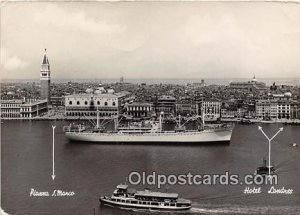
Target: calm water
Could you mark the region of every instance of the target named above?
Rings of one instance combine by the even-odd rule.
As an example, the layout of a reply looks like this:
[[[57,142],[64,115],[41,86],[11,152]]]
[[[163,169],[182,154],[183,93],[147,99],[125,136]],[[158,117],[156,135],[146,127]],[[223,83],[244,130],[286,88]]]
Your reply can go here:
[[[1,127],[2,149],[2,208],[10,214],[34,214],[93,215],[93,208],[96,208],[96,214],[109,215],[123,215],[160,214],[156,212],[150,212],[123,210],[103,206],[99,207],[98,196],[111,193],[117,184],[124,182],[130,171],[140,171],[170,174],[182,174],[190,172],[194,174],[219,173],[229,172],[242,175],[253,172],[261,163],[262,157],[267,155],[267,146],[265,138],[258,130],[256,125],[239,125],[235,127],[230,145],[167,146],[155,145],[106,145],[68,142],[62,132],[62,127],[67,122],[56,122],[56,151],[55,155],[56,169],[56,179],[52,182],[52,133],[51,122],[7,121]],[[284,126],[284,131],[274,139],[272,149],[274,165],[278,168],[279,188],[283,186],[294,190],[293,195],[271,195],[266,192],[269,186],[262,186],[263,193],[255,195],[243,195],[244,185],[232,186],[216,185],[212,186],[202,185],[169,186],[168,192],[177,192],[182,197],[192,200],[193,206],[191,211],[178,214],[300,214],[300,185],[299,181],[300,169],[300,147],[290,147],[289,144],[295,142],[300,144],[300,126]],[[41,191],[51,191],[55,189],[76,192],[74,197],[29,197],[31,188]],[[263,129],[271,136],[283,125],[263,125]],[[146,186],[141,185],[133,188],[142,189]],[[159,191],[165,191],[164,187]],[[158,189],[148,186],[152,189]]]

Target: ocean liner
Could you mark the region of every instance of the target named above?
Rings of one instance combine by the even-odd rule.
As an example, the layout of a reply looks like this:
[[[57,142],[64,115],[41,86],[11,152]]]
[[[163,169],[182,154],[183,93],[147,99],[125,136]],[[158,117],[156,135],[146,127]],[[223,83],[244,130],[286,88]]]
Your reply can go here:
[[[67,138],[72,141],[97,142],[107,143],[111,142],[128,143],[154,142],[169,143],[197,143],[220,142],[230,142],[233,126],[226,124],[221,124],[213,126],[205,126],[203,119],[202,127],[197,130],[186,130],[184,125],[178,124],[177,129],[170,131],[162,131],[162,118],[160,114],[159,121],[145,121],[136,125],[129,125],[124,127],[118,126],[118,118],[115,119],[115,129],[112,131],[108,131],[102,128],[100,125],[98,117],[97,118],[97,123],[96,128],[92,129],[85,129],[83,126],[78,129],[74,129],[70,126],[65,126],[64,131]]]
[[[123,208],[137,209],[167,211],[178,211],[189,210],[191,207],[191,201],[189,200],[178,198],[178,193],[171,193],[153,192],[149,190],[139,191],[132,190],[128,189],[128,185],[119,184],[116,189],[111,196],[102,196],[98,199],[102,204],[112,206]]]

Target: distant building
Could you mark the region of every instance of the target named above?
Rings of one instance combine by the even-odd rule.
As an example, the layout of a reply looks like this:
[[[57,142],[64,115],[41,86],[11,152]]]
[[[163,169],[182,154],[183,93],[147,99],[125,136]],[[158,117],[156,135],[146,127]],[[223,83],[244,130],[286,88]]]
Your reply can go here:
[[[30,119],[40,115],[48,111],[47,102],[47,100],[36,100],[30,99],[32,100],[1,100],[1,118],[6,118],[10,119],[15,118],[28,118]]]
[[[251,118],[251,119],[255,117],[255,111],[250,111],[249,109],[241,108],[234,108],[236,109],[230,108],[222,108],[221,111],[221,118],[224,119],[231,119],[238,118],[236,119],[249,118],[247,119]]]
[[[40,95],[41,99],[46,99],[50,104],[50,79],[51,81],[50,74],[50,66],[48,58],[46,52],[46,48],[44,53],[43,60],[41,65],[40,76],[40,86],[41,84]]]
[[[126,113],[129,116],[135,118],[146,118],[151,117],[151,116],[153,113],[153,104],[151,103],[145,103],[133,102],[135,103],[127,104],[125,105]]]
[[[99,94],[104,93],[106,92],[105,88],[100,85],[99,84],[99,88],[98,86],[94,92],[95,94]]]
[[[198,82],[194,82],[192,86],[195,87],[204,87],[205,85],[204,78],[203,80],[202,78],[200,83]]]
[[[268,96],[269,99],[275,101],[288,101],[292,99],[292,94],[289,92],[285,92],[287,93],[280,94],[276,94],[272,93],[274,94],[269,93]]]
[[[20,116],[21,104],[23,104],[23,100],[1,100],[1,118],[20,118]]]
[[[228,109],[224,108],[222,108],[221,111],[221,115],[222,119],[233,119],[235,118],[237,114],[237,110]]]
[[[176,104],[176,113],[177,117],[179,115],[184,116],[193,115],[197,115],[198,111],[198,106],[197,104],[187,103],[178,103],[180,104]]]
[[[64,106],[64,97],[62,96],[52,96],[51,98],[51,102],[52,106],[59,107],[60,106]]]
[[[213,100],[209,101],[203,101],[199,107],[201,107],[200,111],[198,112],[202,114],[202,111],[204,111],[204,117],[205,121],[216,121],[220,119],[221,115],[221,103],[220,101]]]
[[[129,92],[122,92],[124,93],[104,94],[74,94],[65,96],[65,115],[70,116],[85,117],[83,116],[92,117],[97,117],[97,111],[99,111],[99,117],[110,117],[117,116],[125,111],[124,106],[126,101],[129,96]]]
[[[268,120],[274,119],[278,119],[278,112],[277,103],[276,101],[264,100],[259,100],[256,104],[256,117],[261,119]],[[287,110],[288,112],[290,111],[288,110]]]
[[[285,100],[287,101],[281,100],[259,100],[256,104],[256,117],[262,119],[267,120],[288,119],[294,119],[298,118],[297,114],[298,110],[298,106],[296,102],[291,100]]]
[[[158,115],[163,112],[164,115],[175,115],[176,105],[176,98],[175,98],[171,96],[162,96],[158,98],[155,109],[156,110],[156,114],[158,114]]]
[[[21,109],[20,112],[21,118],[32,118],[40,115],[48,111],[48,109],[47,100],[38,101],[34,100],[25,103],[21,105]]]
[[[236,112],[236,117],[240,119],[245,117],[248,116],[246,117],[251,117],[251,114],[247,109],[243,108],[238,108]]]
[[[258,82],[254,76],[252,80],[247,82],[231,82],[229,86],[232,89],[241,90],[245,90],[252,91],[266,89],[266,84],[262,82]]]

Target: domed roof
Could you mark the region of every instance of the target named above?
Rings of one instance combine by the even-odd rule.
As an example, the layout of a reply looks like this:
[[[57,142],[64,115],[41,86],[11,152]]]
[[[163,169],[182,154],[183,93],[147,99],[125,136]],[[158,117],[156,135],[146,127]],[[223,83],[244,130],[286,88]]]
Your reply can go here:
[[[291,92],[287,92],[283,94],[287,97],[291,97],[292,95],[292,93]]]
[[[86,91],[86,93],[92,93],[94,90],[91,88],[87,88]]]
[[[116,91],[113,89],[109,89],[108,88],[107,93],[114,93]]]

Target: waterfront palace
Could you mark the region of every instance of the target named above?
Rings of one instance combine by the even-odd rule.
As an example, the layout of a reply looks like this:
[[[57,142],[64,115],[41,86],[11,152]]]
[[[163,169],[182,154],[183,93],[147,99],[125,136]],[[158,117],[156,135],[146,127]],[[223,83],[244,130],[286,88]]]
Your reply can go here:
[[[124,107],[126,102],[129,102],[130,98],[130,94],[127,92],[120,92],[118,93],[113,93],[95,94],[91,93],[81,94],[74,94],[65,96],[65,116],[75,116],[80,117],[82,116],[93,117],[97,116],[98,111],[100,117],[108,117],[117,116],[119,113],[124,112]]]

